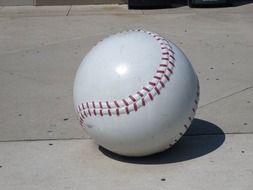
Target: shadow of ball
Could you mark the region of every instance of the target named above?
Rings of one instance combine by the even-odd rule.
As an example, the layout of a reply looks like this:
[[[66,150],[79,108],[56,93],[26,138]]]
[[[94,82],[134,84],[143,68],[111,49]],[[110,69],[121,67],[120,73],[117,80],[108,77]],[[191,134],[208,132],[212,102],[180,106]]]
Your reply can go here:
[[[187,132],[180,140],[179,142],[169,149],[163,152],[149,156],[141,157],[129,157],[118,155],[100,146],[98,147],[101,152],[112,159],[123,162],[137,164],[163,164],[179,162],[185,161],[197,158],[205,155],[211,152],[216,150],[218,148],[224,143],[225,139],[225,135],[221,128],[210,122],[198,119],[194,119],[194,120]]]

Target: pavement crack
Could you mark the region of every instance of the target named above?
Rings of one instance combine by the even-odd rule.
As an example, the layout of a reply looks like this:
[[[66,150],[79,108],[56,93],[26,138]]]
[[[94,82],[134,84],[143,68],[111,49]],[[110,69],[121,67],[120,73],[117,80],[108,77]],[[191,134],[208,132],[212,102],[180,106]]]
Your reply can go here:
[[[69,14],[72,8],[72,5],[71,5],[66,15],[67,16],[69,16]]]
[[[238,91],[234,92],[230,94],[217,99],[203,105],[199,106],[198,110],[199,109],[200,109],[210,105],[216,103],[225,99],[241,93],[248,90],[253,88],[253,84],[252,86],[247,87]]]

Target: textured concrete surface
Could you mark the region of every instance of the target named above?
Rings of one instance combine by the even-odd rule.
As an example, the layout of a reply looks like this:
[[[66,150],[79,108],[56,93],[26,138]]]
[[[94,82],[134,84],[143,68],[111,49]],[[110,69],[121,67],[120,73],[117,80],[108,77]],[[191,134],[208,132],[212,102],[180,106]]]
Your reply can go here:
[[[191,9],[184,7],[156,10],[127,10],[127,6],[111,5],[94,6],[18,7],[0,7],[0,122],[0,186],[4,189],[113,189],[194,189],[240,189],[244,190],[251,189],[253,176],[252,148],[253,144],[252,136],[253,128],[253,79],[252,70],[253,40],[252,3],[234,7],[205,9]],[[177,44],[185,53],[191,61],[199,77],[201,90],[200,106],[193,124],[182,140],[171,150],[153,157],[134,159],[120,157],[96,146],[81,128],[75,118],[72,100],[72,89],[75,73],[82,59],[92,46],[108,35],[124,30],[139,28],[159,33]]]

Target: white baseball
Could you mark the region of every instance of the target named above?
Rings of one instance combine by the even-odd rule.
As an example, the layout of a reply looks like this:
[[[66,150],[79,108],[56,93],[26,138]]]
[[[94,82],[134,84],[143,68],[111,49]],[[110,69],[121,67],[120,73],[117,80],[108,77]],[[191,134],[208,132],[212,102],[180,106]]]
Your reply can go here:
[[[100,145],[118,154],[129,156],[142,156],[160,152],[170,147],[178,141],[180,137],[184,134],[190,125],[194,117],[197,107],[199,96],[199,86],[198,79],[189,61],[180,49],[171,42],[166,40],[157,34],[141,30],[133,30],[119,33],[111,36],[98,43],[87,55],[83,60],[76,74],[74,85],[74,102],[77,114],[80,121],[81,125],[90,136]]]

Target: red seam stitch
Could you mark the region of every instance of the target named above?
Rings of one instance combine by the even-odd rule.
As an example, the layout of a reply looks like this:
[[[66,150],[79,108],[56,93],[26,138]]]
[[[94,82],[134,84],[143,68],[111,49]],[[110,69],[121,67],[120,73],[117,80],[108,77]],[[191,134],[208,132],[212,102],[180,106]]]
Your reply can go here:
[[[112,115],[110,109],[108,109],[108,113],[110,117]]]
[[[134,110],[137,111],[138,109],[136,102],[134,104]]]
[[[96,112],[95,108],[93,111],[93,112],[95,116],[97,115]]]
[[[117,105],[115,106],[119,108],[120,107],[117,101],[115,99],[114,104]]]
[[[111,108],[111,106],[110,106],[108,101],[106,101],[107,106],[110,110]]]
[[[129,95],[129,98],[134,102],[136,102],[136,99],[131,95]]]
[[[156,87],[154,87],[155,91],[159,94],[160,94],[160,90]]]
[[[148,88],[144,87],[143,88],[144,90],[148,92],[150,92],[150,90]]]
[[[152,77],[159,80],[161,80],[161,77],[156,76]]]
[[[157,40],[161,47],[161,50],[162,49],[166,49],[166,52],[162,52],[162,55],[167,55],[174,60],[175,60],[174,53],[170,44],[168,43],[160,42],[160,40],[164,40],[165,39],[160,36],[151,32],[146,32],[141,30],[137,30],[137,31],[146,33],[152,36]],[[160,94],[160,91],[158,87],[156,86],[157,84],[153,82],[149,82],[150,86],[151,85],[155,87],[153,89],[158,93],[156,94]],[[158,70],[157,69],[157,73],[162,73],[168,81],[170,80],[170,76],[169,76],[164,72],[166,71]],[[163,81],[161,81],[162,77],[156,76],[153,77],[156,79],[158,79],[162,87],[165,87],[165,85]],[[137,100],[131,95],[130,94],[130,98],[134,103],[134,110],[136,110],[136,106],[137,106],[136,102]],[[175,66],[173,61],[170,60],[169,59],[168,57],[162,57],[162,60],[166,60],[167,61],[169,60],[169,62],[173,67]],[[127,114],[129,114],[128,103],[124,98],[123,100],[124,104],[128,107],[124,108],[126,109]],[[117,108],[116,111],[117,116],[119,114],[119,110],[118,108],[120,107],[116,100],[114,102]],[[99,102],[100,110],[100,115],[103,116],[103,112],[102,111],[103,107],[101,102]],[[89,115],[91,116],[91,113],[89,109],[89,104],[87,101],[86,103],[88,110]],[[154,96],[150,93],[148,93],[149,98],[152,100],[153,100]],[[142,105],[145,106],[145,99],[143,98],[140,100],[142,101]],[[138,90],[137,94],[141,96],[139,97],[141,97],[145,96],[140,92]],[[150,89],[146,88],[148,87],[143,87],[144,90],[148,92],[150,92]],[[111,107],[108,101],[106,101],[106,104],[109,109],[111,108]],[[82,115],[83,117],[83,114],[86,114],[84,105],[82,103],[83,110],[84,110]],[[93,100],[92,104],[93,108],[96,108],[95,102]],[[167,65],[165,64],[160,64],[160,67],[167,67]],[[174,71],[170,68],[167,68],[171,74]],[[81,106],[78,106],[78,107],[80,111],[82,110]],[[197,100],[194,100],[195,104],[199,103],[197,101]],[[94,109],[94,115],[96,115],[96,111]],[[197,96],[199,96],[199,92],[197,92]],[[163,45],[166,47],[162,47]],[[109,111],[110,113],[112,112],[110,111]],[[199,84],[198,87],[199,89]]]
[[[146,99],[142,98],[142,106],[145,106],[145,100]]]
[[[84,117],[87,117],[87,115],[85,111],[82,113],[86,116]]]
[[[150,85],[155,86],[156,86],[156,83],[152,82],[149,82]]]
[[[169,81],[170,81],[170,79],[168,75],[164,74],[165,78]]]
[[[167,68],[170,73],[173,74],[173,71],[169,68]]]
[[[125,99],[121,100],[124,102],[125,106],[128,106],[129,105],[127,101]]]
[[[129,110],[127,105],[125,108],[126,113],[129,114]]]
[[[158,70],[155,72],[164,74],[165,71],[162,70]]]
[[[175,60],[175,57],[172,55],[169,56],[174,60]]]
[[[171,61],[169,61],[170,64],[174,67],[175,67],[174,63]]]
[[[100,111],[100,115],[103,116],[103,113],[101,108]]]
[[[160,82],[161,85],[164,89],[165,85],[161,80]]]
[[[152,101],[153,99],[153,97],[151,93],[148,93],[149,96]]]
[[[81,113],[81,118],[85,119],[83,118],[85,118],[83,114],[81,112],[80,115]]]
[[[136,93],[142,97],[145,96],[140,92],[139,91]]]

